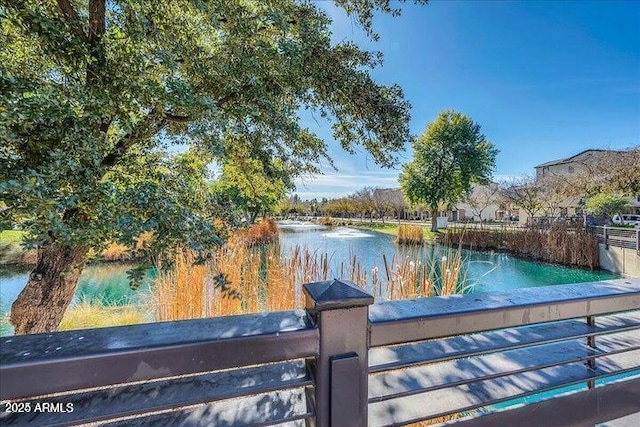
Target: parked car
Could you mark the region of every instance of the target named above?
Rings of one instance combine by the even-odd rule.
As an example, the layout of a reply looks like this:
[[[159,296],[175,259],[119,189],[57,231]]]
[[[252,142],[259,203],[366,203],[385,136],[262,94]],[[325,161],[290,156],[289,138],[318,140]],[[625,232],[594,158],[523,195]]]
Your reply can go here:
[[[640,215],[632,214],[623,214],[621,215],[617,214],[612,216],[612,223],[616,225],[630,225],[638,227],[640,226]]]

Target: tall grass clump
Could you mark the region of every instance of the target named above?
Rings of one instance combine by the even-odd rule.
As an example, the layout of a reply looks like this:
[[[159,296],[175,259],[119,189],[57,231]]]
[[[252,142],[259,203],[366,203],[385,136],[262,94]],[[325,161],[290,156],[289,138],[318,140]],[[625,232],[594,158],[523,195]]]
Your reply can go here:
[[[450,248],[443,257],[433,248],[421,251],[417,257],[415,252],[403,255],[396,253],[390,260],[382,254],[382,262],[371,269],[364,268],[357,256],[351,255],[348,261],[335,265],[328,254],[297,247],[288,254],[282,254],[278,245],[255,247],[230,242],[214,252],[212,260],[205,265],[194,265],[195,257],[188,253],[178,253],[171,269],[157,274],[153,298],[157,320],[173,320],[272,311],[290,310],[302,307],[304,302],[301,284],[337,277],[349,279],[364,289],[369,289],[377,300],[392,300],[462,293],[466,282],[466,272],[463,267],[464,262],[460,248],[456,250]]]
[[[403,244],[420,245],[424,243],[424,235],[423,231],[422,226],[407,224],[400,224],[398,227],[397,236],[396,240],[398,244]]]
[[[114,306],[104,305],[97,303],[91,303],[87,301],[83,301],[67,309],[63,318],[59,329],[62,331],[71,330],[108,327],[132,325],[144,323],[152,320],[140,306],[129,305],[123,306]]]
[[[330,217],[329,216],[325,216],[318,219],[318,221],[317,221],[319,225],[328,226],[333,226],[335,225],[335,221]]]
[[[453,246],[462,246],[477,250],[493,250],[504,251],[515,255],[540,261],[548,262],[594,269],[599,267],[598,239],[583,228],[573,228],[558,226],[549,228],[531,227],[524,230],[480,230],[472,229],[449,231],[444,235],[444,243]]]
[[[277,243],[279,236],[279,230],[275,221],[270,218],[264,218],[259,222],[246,229],[242,229],[235,232],[231,237],[231,244],[236,245],[243,245],[249,247],[272,244]]]
[[[209,267],[195,263],[196,257],[191,251],[177,251],[174,257],[172,268],[164,270],[160,268],[155,280],[155,286],[153,290],[153,305],[155,309],[157,320],[167,320],[190,319],[211,316],[206,303],[208,298],[208,289],[205,285]]]
[[[427,253],[422,252],[422,256],[416,257],[414,253],[405,255],[396,253],[389,262],[383,254],[382,259],[384,268],[381,275],[377,266],[373,268],[371,280],[371,289],[374,296],[377,300],[394,300],[459,294],[465,292],[467,281],[467,272],[465,268],[461,248],[456,249],[448,248],[443,256],[439,258],[440,254],[435,248],[429,248]]]

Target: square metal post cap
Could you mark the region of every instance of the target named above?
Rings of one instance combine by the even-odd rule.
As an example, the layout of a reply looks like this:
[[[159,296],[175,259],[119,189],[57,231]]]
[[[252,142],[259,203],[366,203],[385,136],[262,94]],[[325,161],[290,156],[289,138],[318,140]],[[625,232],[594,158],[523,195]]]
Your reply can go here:
[[[362,290],[351,281],[339,279],[332,279],[334,280],[308,283],[303,285],[304,291],[310,299],[314,302],[316,311],[351,308],[371,305],[374,301],[373,296]]]

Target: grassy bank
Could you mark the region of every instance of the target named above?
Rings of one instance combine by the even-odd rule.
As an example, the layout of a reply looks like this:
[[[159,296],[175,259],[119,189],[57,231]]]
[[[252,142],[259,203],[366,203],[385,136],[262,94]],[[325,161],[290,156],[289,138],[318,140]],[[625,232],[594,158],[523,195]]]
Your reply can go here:
[[[131,305],[125,306],[107,306],[86,302],[82,302],[68,309],[64,316],[60,328],[61,331],[81,329],[96,328],[131,325],[144,323],[154,320],[148,314],[149,310],[144,307]]]
[[[153,317],[148,314],[150,310],[146,307],[138,305],[116,306],[104,305],[97,303],[82,302],[72,306],[66,311],[59,329],[62,331],[132,325],[153,321]],[[6,336],[12,334],[12,328],[9,321],[9,313],[7,313],[0,318],[0,336]]]
[[[21,245],[22,240],[24,235],[24,231],[14,230],[6,230],[0,232],[0,265],[34,265],[36,261],[36,251],[32,250],[26,251]]]
[[[375,231],[394,236],[398,236],[399,225],[404,224],[395,222],[382,224],[383,223],[365,223],[355,222],[350,224],[356,228],[372,230]],[[423,236],[425,241],[434,241],[440,237],[441,233],[437,232],[432,232],[429,228],[425,226],[421,226],[422,228]]]
[[[19,230],[6,230],[0,232],[0,265],[23,265],[28,266],[35,265],[37,258],[36,250],[25,250],[22,245],[22,241],[25,233]],[[128,247],[118,244],[111,244],[97,256],[90,254],[93,259],[97,261],[110,262],[124,262],[133,260]]]

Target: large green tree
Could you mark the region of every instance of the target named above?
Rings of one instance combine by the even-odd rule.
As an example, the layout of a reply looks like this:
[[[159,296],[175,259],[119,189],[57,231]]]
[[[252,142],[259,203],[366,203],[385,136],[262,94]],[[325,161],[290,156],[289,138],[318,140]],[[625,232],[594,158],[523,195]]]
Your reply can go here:
[[[621,214],[627,210],[630,205],[629,198],[623,195],[607,193],[600,193],[586,199],[585,203],[585,207],[587,211],[597,215],[610,217],[615,214]]]
[[[285,195],[287,190],[292,188],[292,184],[286,177],[292,173],[283,172],[283,176],[270,176],[265,170],[263,165],[258,159],[244,158],[237,158],[226,161],[222,168],[222,174],[213,185],[213,191],[221,198],[227,201],[230,210],[236,210],[242,215],[244,224],[253,224],[260,215],[270,215],[276,213],[279,202]],[[275,162],[273,169],[285,169],[285,165]]]
[[[240,149],[269,168],[274,160],[285,159],[300,171],[312,171],[327,154],[326,143],[300,123],[299,111],[314,110],[331,121],[334,138],[348,151],[361,144],[381,166],[395,164],[394,154],[409,138],[409,107],[399,87],[376,84],[368,72],[380,63],[380,55],[362,50],[349,41],[331,44],[330,19],[315,3],[291,0],[224,0],[208,2],[196,0],[0,0],[0,200],[6,205],[2,212],[3,225],[20,223],[28,233],[30,244],[38,247],[38,259],[25,287],[12,307],[11,320],[17,333],[55,331],[73,294],[88,251],[112,240],[130,245],[141,232],[152,232],[157,249],[181,242],[201,251],[218,238],[198,200],[189,195],[190,184],[166,150],[170,144],[188,145],[198,156],[223,163],[228,154]],[[388,0],[337,0],[337,4],[360,23],[371,37],[377,38],[371,23],[375,11],[397,13]],[[182,167],[199,181],[207,170],[182,163]]]
[[[498,151],[480,131],[480,126],[467,116],[453,111],[444,111],[429,125],[424,133],[413,141],[413,159],[403,167],[399,181],[406,198],[413,204],[425,203],[430,209],[432,222],[431,231],[437,231],[437,214],[440,206],[450,206],[461,200],[464,194],[469,193],[473,183],[489,184]]]

